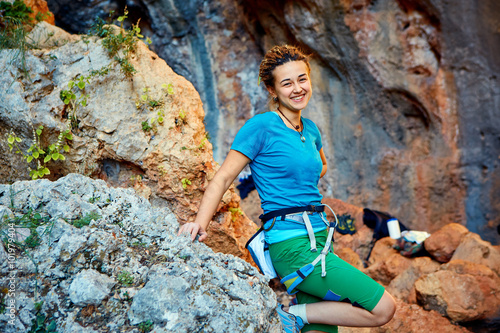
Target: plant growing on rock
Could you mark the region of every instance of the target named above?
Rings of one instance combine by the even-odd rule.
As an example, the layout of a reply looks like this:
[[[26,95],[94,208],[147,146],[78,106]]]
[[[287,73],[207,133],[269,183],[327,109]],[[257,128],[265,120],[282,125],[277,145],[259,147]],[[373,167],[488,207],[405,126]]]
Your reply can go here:
[[[70,151],[69,145],[65,141],[72,141],[72,135],[69,129],[60,132],[56,142],[52,143],[45,147],[42,147],[41,137],[44,127],[40,125],[37,129],[33,129],[33,139],[32,144],[24,153],[19,144],[23,141],[12,131],[8,134],[7,141],[11,152],[15,148],[14,153],[21,154],[28,164],[28,167],[30,171],[29,175],[34,180],[50,174],[50,170],[47,166],[50,161],[65,160],[64,154]],[[32,169],[29,165],[34,162],[36,166]]]
[[[123,73],[128,77],[132,76],[137,72],[133,66],[129,61],[131,56],[136,51],[136,41],[144,39],[139,26],[140,19],[136,24],[132,24],[132,28],[128,30],[124,29],[123,23],[128,17],[128,11],[126,6],[123,15],[118,17],[117,21],[121,24],[118,33],[114,27],[108,24],[100,18],[97,19],[89,32],[89,35],[94,35],[102,38],[102,46],[107,50],[109,58],[112,58],[120,64]],[[145,44],[151,44],[149,37],[145,39]]]
[[[30,16],[33,12],[32,8],[25,5],[23,1],[16,0],[12,3],[1,1],[0,4],[0,50],[7,49],[12,50],[11,55],[10,63],[19,62],[25,76],[29,78],[28,72],[26,66],[26,60],[25,55],[27,50],[35,48],[35,46],[27,40],[28,33],[36,22],[43,20],[49,13],[44,14],[38,13],[34,21]]]
[[[142,111],[147,110],[156,112],[157,116],[145,121],[141,123],[143,131],[146,132],[152,131],[156,133],[158,125],[163,125],[165,116],[165,111],[160,108],[166,104],[166,98],[174,94],[172,84],[162,84],[161,89],[161,93],[157,98],[153,98],[149,93],[150,89],[146,87],[143,90],[143,94],[136,101],[136,108]]]

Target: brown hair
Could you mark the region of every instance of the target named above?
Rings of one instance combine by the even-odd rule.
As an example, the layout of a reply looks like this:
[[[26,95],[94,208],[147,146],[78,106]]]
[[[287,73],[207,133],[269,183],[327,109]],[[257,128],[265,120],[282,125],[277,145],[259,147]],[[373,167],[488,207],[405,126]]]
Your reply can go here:
[[[274,87],[274,77],[272,73],[275,68],[288,62],[295,61],[303,61],[306,63],[308,71],[310,72],[310,65],[308,60],[309,56],[306,55],[300,50],[296,47],[288,45],[281,45],[279,46],[275,46],[266,53],[260,65],[259,73],[260,81],[264,82],[267,87]]]

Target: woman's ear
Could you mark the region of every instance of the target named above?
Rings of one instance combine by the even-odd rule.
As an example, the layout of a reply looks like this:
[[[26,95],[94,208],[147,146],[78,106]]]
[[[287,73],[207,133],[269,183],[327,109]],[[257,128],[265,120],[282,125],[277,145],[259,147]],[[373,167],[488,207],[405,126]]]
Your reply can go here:
[[[275,89],[272,87],[266,86],[266,88],[271,96],[274,97],[276,96]]]

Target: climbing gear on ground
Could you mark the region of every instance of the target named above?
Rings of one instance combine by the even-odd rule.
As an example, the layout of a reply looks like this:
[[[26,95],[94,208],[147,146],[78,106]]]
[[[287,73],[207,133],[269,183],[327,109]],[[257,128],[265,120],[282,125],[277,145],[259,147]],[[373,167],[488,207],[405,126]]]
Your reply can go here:
[[[356,233],[356,229],[353,218],[348,214],[342,214],[338,219],[339,223],[336,229],[341,234],[348,234],[352,235]]]
[[[302,131],[298,130],[300,129],[300,124],[298,125],[293,124],[283,113],[278,107],[277,109],[280,113],[292,126],[295,130],[299,133],[301,141],[304,142],[305,142],[305,137],[303,135],[304,126],[302,129]],[[299,121],[300,123],[300,118]]]
[[[370,255],[376,241],[382,238],[389,236],[389,232],[387,224],[388,221],[396,219],[396,218],[385,212],[378,211],[366,208],[363,208],[363,221],[365,225],[374,230],[373,236],[372,240],[370,244],[370,250],[366,259],[365,260],[366,263],[369,259]],[[409,230],[399,221],[398,222],[401,231]]]
[[[301,318],[294,315],[283,310],[283,305],[279,303],[276,309],[282,323],[283,328],[286,333],[299,333],[300,331],[304,326],[304,324]]]

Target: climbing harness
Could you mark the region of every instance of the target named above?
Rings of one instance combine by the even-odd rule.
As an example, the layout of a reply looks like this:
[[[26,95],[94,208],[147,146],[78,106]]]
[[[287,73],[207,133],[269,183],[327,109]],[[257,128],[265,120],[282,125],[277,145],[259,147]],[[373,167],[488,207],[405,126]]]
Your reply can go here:
[[[315,213],[320,213],[324,212],[325,206],[329,208],[335,218],[335,222],[328,222],[322,214],[319,214],[323,222],[329,227],[328,236],[325,245],[322,250],[314,261],[302,267],[298,270],[284,277],[279,281],[287,287],[287,292],[291,295],[297,292],[296,288],[314,269],[317,263],[321,262],[322,272],[321,277],[326,277],[326,256],[330,251],[335,229],[338,223],[337,217],[334,211],[327,204],[311,205],[300,207],[288,208],[270,212],[259,217],[263,224],[273,219],[270,227],[266,229],[262,226],[253,237],[247,242],[246,246],[262,273],[270,278],[277,277],[269,253],[269,246],[265,241],[263,231],[267,231],[271,229],[277,220],[292,220],[303,223],[307,231],[311,246],[309,251],[317,253],[316,240],[312,226],[308,215]]]

